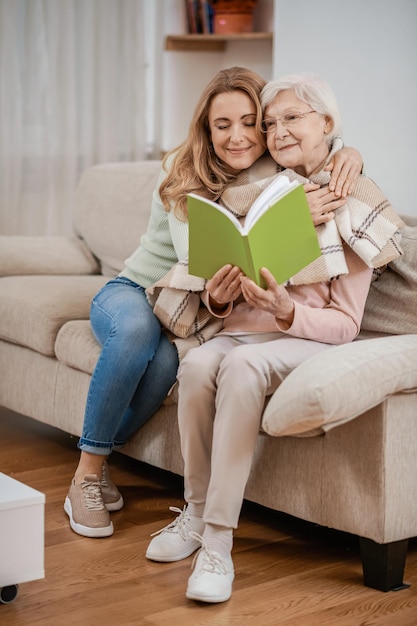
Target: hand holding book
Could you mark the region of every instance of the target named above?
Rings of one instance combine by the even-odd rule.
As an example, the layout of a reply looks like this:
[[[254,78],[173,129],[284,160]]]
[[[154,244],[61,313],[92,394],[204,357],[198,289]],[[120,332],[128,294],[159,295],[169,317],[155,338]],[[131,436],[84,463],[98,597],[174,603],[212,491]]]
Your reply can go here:
[[[206,285],[206,289],[210,296],[210,302],[213,308],[218,309],[235,300],[242,294],[241,283],[241,279],[244,275],[238,267],[230,265],[225,265],[216,272],[212,278],[207,281]]]
[[[281,327],[286,324],[289,328],[293,322],[295,306],[287,290],[284,286],[277,284],[273,275],[266,268],[262,268],[261,273],[265,280],[266,286],[265,290],[255,284],[247,277],[241,278],[241,291],[245,301],[260,310],[268,312],[280,321]]]

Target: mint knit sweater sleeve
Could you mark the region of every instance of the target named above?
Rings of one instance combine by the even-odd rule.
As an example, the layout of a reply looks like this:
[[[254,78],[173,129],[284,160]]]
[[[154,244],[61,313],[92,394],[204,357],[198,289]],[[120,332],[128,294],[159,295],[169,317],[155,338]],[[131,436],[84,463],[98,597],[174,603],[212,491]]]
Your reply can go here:
[[[162,169],[157,185],[153,193],[150,217],[146,233],[141,238],[139,246],[133,254],[125,260],[125,266],[120,275],[128,278],[146,289],[164,276],[177,261],[186,259],[188,255],[188,222],[179,221],[175,216],[173,210],[167,213],[164,208],[159,193],[159,187],[166,173]]]

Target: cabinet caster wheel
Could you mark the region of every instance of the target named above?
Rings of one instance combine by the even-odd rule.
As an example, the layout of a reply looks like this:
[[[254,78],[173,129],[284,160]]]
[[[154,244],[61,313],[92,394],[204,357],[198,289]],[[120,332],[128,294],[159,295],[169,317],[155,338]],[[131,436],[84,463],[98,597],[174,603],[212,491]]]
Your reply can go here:
[[[18,594],[18,590],[19,588],[17,584],[13,585],[11,585],[0,588],[0,603],[4,604],[8,604],[14,601],[16,598]]]

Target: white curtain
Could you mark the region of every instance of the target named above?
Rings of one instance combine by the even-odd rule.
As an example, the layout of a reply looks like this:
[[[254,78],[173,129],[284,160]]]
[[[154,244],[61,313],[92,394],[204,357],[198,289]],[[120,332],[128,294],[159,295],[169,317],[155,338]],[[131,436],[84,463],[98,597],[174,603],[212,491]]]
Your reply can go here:
[[[0,0],[0,234],[43,235],[71,234],[74,192],[82,169],[95,163],[146,159],[146,39],[150,26],[144,16],[144,0]]]

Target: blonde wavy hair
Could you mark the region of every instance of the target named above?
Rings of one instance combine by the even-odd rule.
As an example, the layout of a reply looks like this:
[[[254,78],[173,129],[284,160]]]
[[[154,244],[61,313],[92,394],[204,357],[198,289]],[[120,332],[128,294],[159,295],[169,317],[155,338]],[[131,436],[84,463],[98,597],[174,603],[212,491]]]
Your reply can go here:
[[[248,95],[255,105],[256,109],[256,123],[259,142],[265,146],[265,139],[261,132],[262,109],[260,103],[260,94],[266,82],[261,76],[249,69],[236,66],[219,71],[205,88],[199,99],[190,125],[187,139],[179,146],[166,154],[163,160],[163,167],[169,172],[159,188],[161,200],[166,211],[173,209],[177,218],[185,221],[187,217],[187,194],[193,192],[213,200],[220,196],[226,185],[228,185],[236,176],[228,172],[225,165],[216,155],[213,148],[209,123],[209,113],[212,100],[217,95],[238,90]]]

